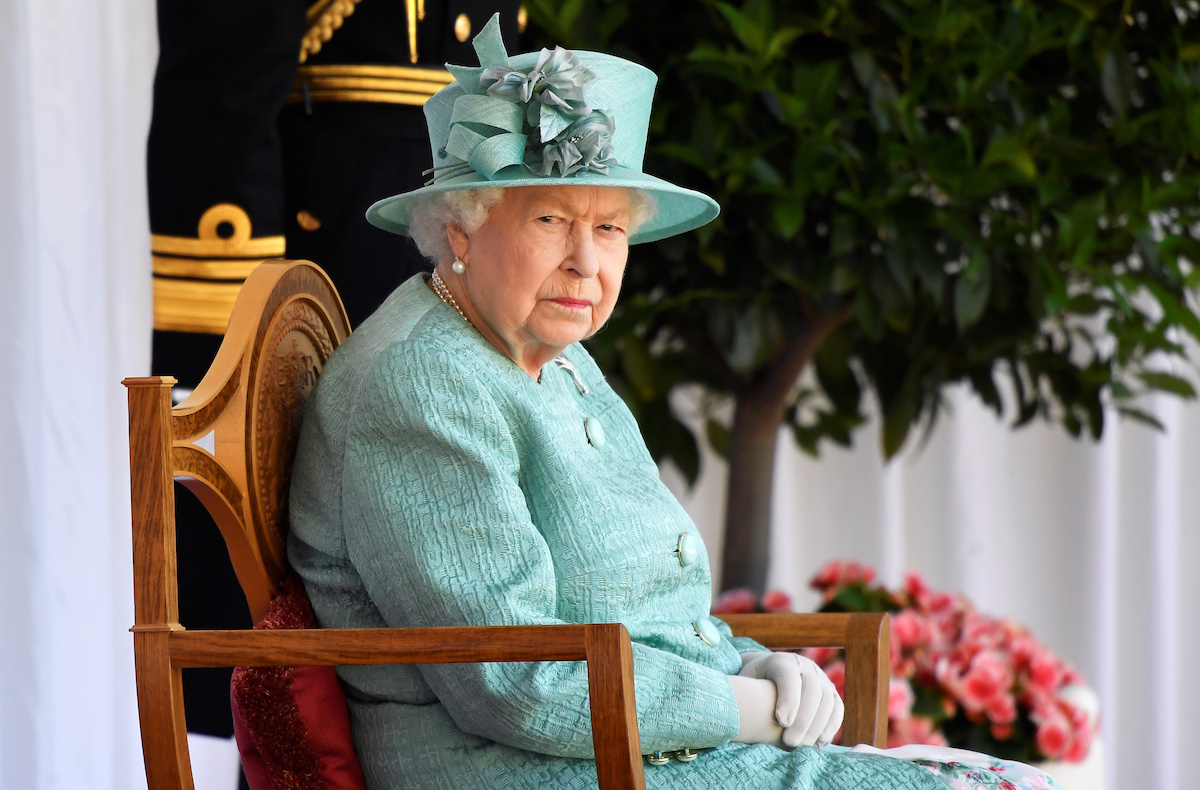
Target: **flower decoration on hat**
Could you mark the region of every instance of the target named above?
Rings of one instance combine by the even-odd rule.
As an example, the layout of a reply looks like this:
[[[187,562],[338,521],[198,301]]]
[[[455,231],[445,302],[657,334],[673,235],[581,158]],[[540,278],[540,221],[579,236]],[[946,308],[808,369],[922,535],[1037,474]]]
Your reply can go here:
[[[610,165],[618,165],[612,145],[615,121],[604,104],[593,92],[598,77],[577,55],[561,47],[542,50],[534,68],[528,72],[519,71],[510,64],[501,39],[497,17],[493,17],[473,42],[481,63],[480,69],[448,66],[465,93],[454,102],[449,139],[436,156],[448,161],[432,169],[436,181],[474,171],[491,180],[502,168],[518,164],[533,175],[566,177],[585,170],[607,175]]]
[[[587,169],[604,174],[608,172],[608,164],[616,164],[611,142],[616,123],[610,116],[597,111],[572,123],[555,139],[542,147],[540,166],[526,161],[526,168],[541,176],[551,176],[556,165],[561,175],[571,175],[583,169]]]

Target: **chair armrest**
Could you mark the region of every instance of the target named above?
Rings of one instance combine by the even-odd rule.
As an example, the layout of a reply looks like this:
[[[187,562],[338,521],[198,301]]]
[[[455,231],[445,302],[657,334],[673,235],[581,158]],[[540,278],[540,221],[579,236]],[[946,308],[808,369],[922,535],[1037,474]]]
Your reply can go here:
[[[586,661],[596,762],[600,788],[604,790],[646,790],[634,695],[632,647],[626,628],[620,624],[413,628],[393,629],[307,629],[204,631],[173,630],[169,635],[171,661],[174,667],[419,664],[513,661]]]
[[[844,647],[846,651],[845,714],[842,742],[846,744],[864,743],[883,748],[887,741],[887,704],[890,673],[890,616],[885,613],[824,613],[820,614],[762,614],[720,615],[736,635],[749,637],[772,649],[790,650],[808,647]]]
[[[358,665],[473,662],[587,660],[587,636],[590,626],[576,625],[534,626],[329,629],[228,630],[184,630],[172,632],[170,638],[173,664],[182,667],[312,665]]]

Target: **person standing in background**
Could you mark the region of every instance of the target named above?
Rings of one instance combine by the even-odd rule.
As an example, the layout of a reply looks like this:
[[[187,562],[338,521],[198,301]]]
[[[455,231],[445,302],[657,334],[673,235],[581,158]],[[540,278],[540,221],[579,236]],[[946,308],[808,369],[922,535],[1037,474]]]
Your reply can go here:
[[[393,288],[421,267],[421,257],[408,240],[367,224],[364,211],[379,197],[420,187],[430,163],[422,104],[452,79],[442,64],[468,62],[474,57],[470,37],[498,10],[506,44],[513,49],[525,19],[517,0],[195,0],[185,2],[157,2],[160,50],[147,157],[154,295],[153,373],[174,375],[179,381],[174,399],[181,401],[200,380],[215,355],[240,285],[261,260],[278,257],[307,258],[326,269],[340,291],[352,324],[357,326]],[[193,628],[241,628],[252,623],[217,528],[194,496],[176,485],[181,624]],[[232,736],[228,669],[185,669],[183,673],[188,731],[224,737]]]

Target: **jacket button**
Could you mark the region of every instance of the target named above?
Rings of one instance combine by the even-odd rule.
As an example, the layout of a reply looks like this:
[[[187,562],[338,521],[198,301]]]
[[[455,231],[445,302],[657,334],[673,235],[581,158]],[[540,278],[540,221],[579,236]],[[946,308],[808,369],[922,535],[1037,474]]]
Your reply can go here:
[[[699,560],[699,541],[693,533],[685,532],[680,535],[678,546],[676,551],[681,566],[686,567],[693,565]]]
[[[599,421],[593,417],[587,417],[584,422],[584,426],[586,435],[590,444],[598,449],[602,449],[607,443],[604,431]]]
[[[709,618],[703,617],[696,620],[693,624],[698,636],[708,645],[712,647],[718,646],[721,641],[722,637],[719,631]]]

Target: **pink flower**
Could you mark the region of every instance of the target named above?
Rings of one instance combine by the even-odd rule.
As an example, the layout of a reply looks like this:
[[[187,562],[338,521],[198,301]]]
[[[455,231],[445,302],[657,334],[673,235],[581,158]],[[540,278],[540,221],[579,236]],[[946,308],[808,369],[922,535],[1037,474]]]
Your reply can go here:
[[[932,628],[928,618],[912,610],[902,610],[891,617],[891,633],[893,646],[903,650],[910,650],[916,647],[928,644],[931,640],[932,634]]]
[[[1051,691],[1057,690],[1063,681],[1063,673],[1060,661],[1051,653],[1044,649],[1036,652],[1032,657],[1029,668],[1029,680],[1030,684],[1042,690]]]
[[[985,711],[989,720],[995,724],[1009,725],[1016,720],[1017,714],[1016,702],[1012,694],[1000,694],[993,698],[986,706]]]
[[[892,674],[897,677],[908,679],[913,678],[916,674],[918,664],[914,659],[901,657],[893,652],[891,664],[892,668]]]
[[[995,697],[1007,691],[1011,687],[1013,679],[1012,671],[1005,657],[998,652],[986,651],[978,654],[971,661],[969,669],[962,679],[962,702],[967,709],[975,711],[983,710]]]
[[[1089,754],[1095,735],[1095,730],[1090,727],[1086,727],[1076,731],[1070,747],[1063,757],[1064,761],[1077,763],[1085,760]]]
[[[821,569],[811,581],[810,586],[815,589],[825,591],[828,598],[831,591],[835,588],[851,584],[860,583],[866,585],[870,584],[875,578],[875,573],[873,569],[852,561],[834,560]]]
[[[897,720],[889,727],[888,746],[895,747],[910,744],[923,744],[939,746],[946,746],[947,742],[943,734],[935,728],[933,721],[927,718],[919,716]]]
[[[1070,749],[1071,741],[1069,726],[1066,718],[1060,715],[1055,715],[1040,723],[1036,735],[1036,743],[1043,754],[1050,759],[1059,759],[1065,756]]]
[[[999,741],[1005,741],[1012,737],[1014,729],[1012,724],[1002,724],[993,722],[990,726],[990,730],[992,737]]]
[[[767,592],[762,599],[762,606],[767,612],[784,613],[792,611],[792,602],[789,595],[781,590],[773,590]]]
[[[931,591],[928,585],[919,571],[911,570],[905,575],[904,590],[913,600],[919,604],[930,597]]]
[[[828,647],[819,647],[817,648],[806,648],[801,651],[801,654],[810,659],[819,666],[823,667],[835,659],[839,654],[839,649]]]
[[[823,668],[826,675],[833,684],[838,693],[841,697],[845,698],[845,663],[839,660]]]
[[[720,595],[712,608],[712,612],[716,614],[738,614],[754,612],[757,606],[757,601],[753,592],[747,588],[737,588],[725,592]]]
[[[889,680],[888,699],[888,715],[890,719],[896,720],[906,718],[910,715],[915,701],[915,695],[911,686],[908,681],[894,677]]]

